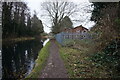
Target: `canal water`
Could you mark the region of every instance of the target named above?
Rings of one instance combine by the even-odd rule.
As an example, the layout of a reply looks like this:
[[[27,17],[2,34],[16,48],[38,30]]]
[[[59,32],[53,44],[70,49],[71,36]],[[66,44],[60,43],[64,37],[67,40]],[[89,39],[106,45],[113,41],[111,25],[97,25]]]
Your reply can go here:
[[[48,39],[44,41],[38,40],[33,40],[18,42],[13,44],[3,45],[2,48],[2,71],[3,69],[2,73],[3,79],[8,78],[17,78],[15,79],[19,78],[17,79],[21,78],[25,78],[32,70],[35,64],[35,60],[37,59],[38,53],[46,42],[47,40],[48,42]]]

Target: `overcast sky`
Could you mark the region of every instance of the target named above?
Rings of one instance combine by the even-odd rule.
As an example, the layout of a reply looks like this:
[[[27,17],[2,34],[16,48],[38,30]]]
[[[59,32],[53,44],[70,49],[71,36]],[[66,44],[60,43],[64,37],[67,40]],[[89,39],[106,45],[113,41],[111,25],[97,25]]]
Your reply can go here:
[[[81,25],[82,25],[87,28],[89,29],[91,27],[95,24],[94,22],[89,20],[91,16],[91,15],[90,11],[89,13],[85,11],[91,10],[93,9],[89,6],[90,7],[85,7],[92,4],[88,2],[90,1],[86,0],[66,0],[69,2],[74,2],[75,4],[79,4],[79,8],[81,8],[80,13],[79,11],[78,15],[73,16],[69,17],[71,18],[71,20],[79,19],[81,20],[77,22],[73,21],[73,26],[75,27]],[[51,31],[50,28],[46,27],[48,26],[51,27],[51,24],[49,20],[44,17],[40,16],[43,14],[44,14],[41,9],[41,4],[42,2],[51,1],[56,1],[54,0],[26,0],[29,8],[30,8],[31,12],[32,15],[35,9],[35,11],[36,11],[38,16],[41,21],[42,19],[42,21],[44,25],[44,31],[48,33]],[[63,0],[58,0],[61,1]]]

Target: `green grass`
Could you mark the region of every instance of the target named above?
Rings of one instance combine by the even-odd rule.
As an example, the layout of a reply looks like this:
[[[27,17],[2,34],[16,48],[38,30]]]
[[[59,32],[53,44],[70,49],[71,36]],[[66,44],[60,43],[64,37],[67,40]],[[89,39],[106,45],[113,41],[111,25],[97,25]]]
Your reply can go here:
[[[78,49],[71,47],[66,46],[62,46],[58,44],[59,45],[59,49],[60,53],[61,56],[64,61],[67,71],[69,75],[69,78],[104,78],[108,77],[107,74],[108,74],[106,70],[107,69],[102,66],[96,66],[95,62],[91,61],[90,58],[91,57],[89,53],[91,49],[88,48],[91,48],[89,44],[91,44],[91,41],[87,41],[87,40],[85,41],[78,41],[78,43],[75,41],[76,42],[75,44],[83,45],[81,46],[77,46],[81,48],[79,49]]]
[[[44,67],[46,63],[47,59],[49,55],[49,52],[50,40],[41,50],[39,53],[38,58],[37,58],[35,66],[31,73],[26,77],[26,79],[33,78],[39,78],[40,77],[40,73],[41,71]]]

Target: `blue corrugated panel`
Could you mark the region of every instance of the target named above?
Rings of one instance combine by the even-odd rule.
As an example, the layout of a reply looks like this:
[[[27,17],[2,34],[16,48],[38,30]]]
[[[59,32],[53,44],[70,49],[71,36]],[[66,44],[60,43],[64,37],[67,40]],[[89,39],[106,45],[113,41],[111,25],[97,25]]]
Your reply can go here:
[[[66,33],[62,32],[60,33],[55,35],[55,37],[58,43],[62,44],[63,45],[64,38],[65,39],[91,39],[93,37],[88,33]]]
[[[58,43],[62,44],[63,42],[63,34],[65,33],[62,32],[60,33],[55,35],[55,37]]]

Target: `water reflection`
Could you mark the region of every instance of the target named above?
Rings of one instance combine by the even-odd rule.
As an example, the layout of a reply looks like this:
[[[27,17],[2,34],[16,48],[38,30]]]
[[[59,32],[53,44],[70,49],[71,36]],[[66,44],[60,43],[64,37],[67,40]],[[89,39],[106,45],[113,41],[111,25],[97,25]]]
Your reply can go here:
[[[2,48],[2,61],[3,65],[2,63],[3,69],[3,78],[22,78],[26,76],[30,73],[34,66],[35,62],[36,58],[37,60],[38,53],[43,46],[42,44],[44,44],[41,41],[37,40],[31,40],[33,41],[29,41],[19,42],[14,44],[8,45],[3,45]]]

